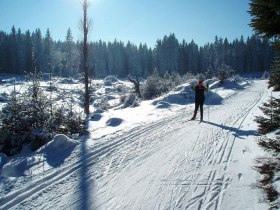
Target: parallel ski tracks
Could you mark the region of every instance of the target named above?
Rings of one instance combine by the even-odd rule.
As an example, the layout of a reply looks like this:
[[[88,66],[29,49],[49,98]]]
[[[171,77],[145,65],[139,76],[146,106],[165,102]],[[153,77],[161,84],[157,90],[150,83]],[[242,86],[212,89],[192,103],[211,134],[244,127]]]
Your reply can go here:
[[[200,159],[199,168],[200,166],[201,170],[194,169],[193,171],[196,171],[196,176],[190,176],[186,180],[182,180],[176,183],[177,184],[182,186],[185,191],[181,198],[187,199],[184,195],[194,194],[192,198],[188,198],[188,204],[183,207],[186,209],[220,209],[223,197],[223,194],[230,184],[231,180],[230,178],[221,174],[226,174],[226,172],[230,163],[230,160],[235,141],[238,135],[238,130],[242,127],[243,123],[248,116],[251,110],[259,103],[263,96],[264,91],[259,91],[257,96],[244,107],[241,112],[238,112],[239,116],[232,123],[232,119],[237,116],[235,112],[231,113],[231,115],[225,119],[231,119],[228,123],[224,123],[235,129],[234,129],[237,135],[233,135],[228,131],[221,129],[217,132],[212,130],[212,137],[219,135],[221,136],[217,138],[223,138],[224,140],[218,149],[212,141],[213,146],[209,145],[203,148],[208,148],[203,158]],[[201,179],[205,174],[203,167],[207,165],[208,169],[210,164],[211,166],[219,165],[218,168],[213,167],[213,170],[208,171],[208,179]],[[201,186],[204,186],[202,192],[198,194],[198,186],[201,190]],[[200,143],[196,144],[195,143],[195,147],[202,143],[198,142]],[[192,171],[189,171],[187,166],[188,174]],[[235,94],[230,98],[234,98]],[[214,157],[218,154],[218,158]],[[192,149],[196,152],[195,148]],[[207,139],[212,139],[210,138],[204,138]]]
[[[4,197],[0,199],[0,209],[6,209],[15,207],[32,196],[44,193],[44,190],[55,185],[63,180],[69,179],[69,177],[80,170],[84,165],[79,161],[84,158],[85,167],[89,167],[101,161],[108,161],[106,173],[110,173],[111,167],[117,167],[121,165],[119,172],[114,176],[119,176],[121,172],[135,161],[140,160],[133,157],[129,158],[128,150],[124,150],[124,152],[114,166],[113,162],[117,159],[107,157],[116,150],[127,145],[128,149],[132,149],[131,144],[137,144],[140,150],[142,146],[149,142],[151,148],[151,144],[158,144],[163,135],[170,132],[174,133],[178,130],[185,126],[187,130],[191,131],[200,125],[190,123],[184,124],[179,124],[182,120],[181,112],[176,115],[151,124],[135,128],[123,135],[118,137],[114,136],[109,137],[105,144],[101,144],[87,149],[87,153],[83,156],[77,147],[74,154],[81,157],[75,162],[71,162],[71,158],[66,166],[60,169],[52,171],[52,170],[47,171],[43,178],[37,180],[31,184],[27,184],[20,189],[8,194]],[[198,146],[206,149],[203,153],[204,158],[194,165],[188,165],[194,157],[194,153],[188,154],[183,161],[178,164],[174,171],[178,170],[183,164],[187,165],[184,169],[190,176],[183,180],[176,180],[175,185],[181,185],[180,189],[172,189],[172,197],[175,199],[175,195],[179,193],[182,201],[188,193],[192,190],[193,197],[189,199],[188,203],[185,207],[185,209],[191,208],[195,205],[202,209],[213,204],[215,209],[219,209],[222,201],[223,191],[228,187],[230,180],[224,176],[217,180],[215,167],[220,163],[225,162],[224,168],[218,167],[221,171],[227,169],[236,137],[230,140],[229,134],[222,130],[217,133],[211,125],[206,124],[207,127],[211,128],[208,138],[211,142],[205,142],[202,144],[208,144],[213,146],[205,147],[201,146],[203,141],[199,133],[191,151],[195,151]],[[256,106],[264,93],[260,91],[258,97],[253,101],[249,107],[245,108],[235,121],[230,125],[236,128],[236,131],[241,128],[242,124],[252,109]],[[208,173],[208,179],[199,180],[203,174],[198,174],[206,164],[213,165],[213,170]],[[215,139],[217,135],[223,135],[225,139],[219,149],[219,145],[215,145]],[[173,207],[179,207],[183,205],[179,200],[173,200]],[[197,196],[197,192],[198,188],[194,186],[204,186],[204,190]],[[149,141],[145,139],[148,133],[156,131],[154,134],[149,135]],[[152,152],[151,150],[146,154],[142,154],[144,158],[149,156]],[[170,180],[166,185],[173,185],[174,181]],[[186,112],[182,111],[187,117],[191,112]],[[235,98],[236,94],[234,94],[227,99]],[[197,173],[191,173],[200,168]],[[128,158],[128,162],[124,164],[126,158]],[[203,126],[198,130],[202,132]],[[210,199],[205,203],[206,198]],[[167,144],[160,147],[169,146]],[[84,144],[85,140],[80,143]],[[116,172],[116,168],[112,171]],[[154,149],[159,149],[158,146]],[[213,193],[211,197],[208,196]],[[218,159],[217,155],[220,155]]]
[[[79,160],[73,163],[67,164],[65,165],[67,166],[54,171],[50,170],[45,172],[43,178],[40,178],[31,184],[26,183],[26,186],[21,186],[20,189],[8,194],[0,199],[0,209],[8,209],[21,203],[28,198],[36,194],[43,193],[45,189],[56,184],[57,182],[61,182],[61,180],[66,179],[74,173],[81,169],[84,165],[80,162],[80,158],[86,159],[85,160],[87,168],[97,163],[99,158],[114,151],[115,149],[120,147],[127,143],[130,144],[138,140],[140,135],[141,136],[151,132],[157,128],[161,128],[168,123],[171,132],[172,128],[172,122],[177,121],[181,119],[181,115],[178,114],[173,117],[161,120],[151,124],[137,127],[131,130],[125,134],[121,136],[117,137],[113,136],[109,138],[104,145],[102,144],[97,147],[89,148],[87,153],[84,157],[76,158]],[[162,132],[166,132],[166,129],[164,129],[156,135],[160,136]],[[80,152],[75,151],[75,155],[81,156]],[[84,140],[79,143],[83,144],[85,140]],[[36,180],[36,176],[31,178]],[[113,143],[107,143],[111,141]],[[80,145],[76,146],[80,148]]]

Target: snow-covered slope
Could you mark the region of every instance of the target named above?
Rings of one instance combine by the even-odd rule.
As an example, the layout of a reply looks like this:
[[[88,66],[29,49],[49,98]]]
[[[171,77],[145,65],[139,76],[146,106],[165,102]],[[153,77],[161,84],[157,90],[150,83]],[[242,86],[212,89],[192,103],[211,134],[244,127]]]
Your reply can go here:
[[[264,209],[268,209],[267,205],[258,201],[263,197],[261,191],[253,186],[256,180],[257,173],[252,169],[254,158],[263,152],[256,146],[257,132],[257,126],[254,120],[255,116],[261,114],[258,107],[270,96],[266,81],[256,81],[252,83],[247,83],[240,85],[219,86],[215,83],[211,84],[212,90],[207,97],[204,113],[206,122],[189,121],[194,107],[191,95],[186,84],[165,96],[155,100],[142,102],[139,107],[104,112],[90,122],[90,135],[84,137],[79,142],[71,140],[64,136],[58,136],[46,146],[35,153],[24,153],[6,163],[2,168],[0,190],[0,209],[130,209]],[[187,92],[187,99],[182,97],[182,92]]]

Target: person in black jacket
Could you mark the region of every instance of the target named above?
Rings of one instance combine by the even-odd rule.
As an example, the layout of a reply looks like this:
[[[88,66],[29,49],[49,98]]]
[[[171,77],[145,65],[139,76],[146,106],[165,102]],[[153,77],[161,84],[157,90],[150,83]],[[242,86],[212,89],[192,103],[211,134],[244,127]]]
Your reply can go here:
[[[193,118],[192,116],[191,120],[194,120],[196,117],[199,106],[200,108],[200,120],[203,121],[203,107],[205,99],[205,97],[204,92],[208,92],[209,87],[208,83],[206,88],[204,85],[202,80],[199,80],[197,85],[195,87],[191,87],[194,92],[195,90],[195,108]]]

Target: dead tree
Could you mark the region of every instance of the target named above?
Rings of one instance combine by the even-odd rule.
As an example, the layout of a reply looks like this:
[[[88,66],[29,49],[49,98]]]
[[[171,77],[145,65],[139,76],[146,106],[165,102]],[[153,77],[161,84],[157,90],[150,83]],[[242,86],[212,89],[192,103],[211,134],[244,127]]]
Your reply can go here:
[[[88,4],[88,0],[83,0],[82,4],[83,12],[82,28],[83,34],[83,63],[84,83],[85,87],[84,104],[84,110],[86,115],[88,116],[89,114],[89,106],[90,102],[89,93],[89,77],[88,58],[88,40],[89,24],[89,20],[87,14]]]
[[[129,81],[133,83],[135,87],[135,91],[139,98],[143,98],[142,97],[140,90],[140,83],[138,77],[139,76],[136,76],[136,80],[131,78],[131,77],[129,74],[128,77]]]

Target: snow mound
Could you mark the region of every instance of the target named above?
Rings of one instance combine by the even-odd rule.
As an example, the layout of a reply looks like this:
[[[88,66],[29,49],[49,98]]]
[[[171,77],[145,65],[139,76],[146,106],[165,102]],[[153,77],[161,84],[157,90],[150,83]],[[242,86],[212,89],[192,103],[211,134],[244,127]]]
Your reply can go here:
[[[38,152],[49,152],[54,153],[52,152],[57,152],[57,151],[61,153],[64,151],[62,150],[67,150],[67,149],[77,145],[78,143],[78,141],[73,140],[68,138],[68,137],[63,134],[59,134],[55,136],[54,139],[41,148]]]
[[[160,101],[156,104],[156,108],[162,109],[167,108],[168,108],[172,105],[169,103],[164,101]]]
[[[160,98],[157,100],[153,101],[153,103],[152,104],[156,106],[158,108],[169,108],[171,104],[184,105],[186,104],[186,100],[183,95],[182,96],[179,92],[175,92],[164,96],[165,97]]]
[[[102,115],[98,113],[96,113],[92,115],[90,119],[92,121],[99,121],[102,117]]]
[[[106,125],[108,126],[115,127],[121,125],[123,121],[123,119],[119,118],[110,118],[110,119],[106,121]]]
[[[25,176],[31,174],[31,168],[43,162],[43,158],[39,156],[36,155],[36,156],[26,158],[19,160],[15,160],[8,163],[3,166],[1,174],[2,176],[11,177],[16,177]]]
[[[23,158],[18,158],[11,161],[4,165],[0,174],[7,177],[17,177],[29,175],[39,173],[51,167],[56,167],[63,163],[66,158],[70,156],[75,146],[79,144],[77,141],[69,139],[68,137],[62,134],[54,136],[54,139],[44,146],[31,156]]]

